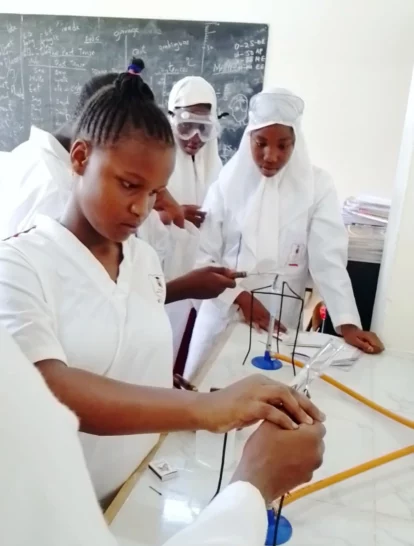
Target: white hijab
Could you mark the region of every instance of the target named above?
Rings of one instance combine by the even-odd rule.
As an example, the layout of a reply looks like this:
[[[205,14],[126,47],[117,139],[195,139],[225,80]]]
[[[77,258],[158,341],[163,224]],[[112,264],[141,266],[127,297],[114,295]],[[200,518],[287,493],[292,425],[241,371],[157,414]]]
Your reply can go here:
[[[238,151],[222,170],[218,182],[221,187],[226,202],[230,203],[241,231],[241,241],[238,268],[242,270],[271,271],[282,273],[279,262],[279,230],[305,208],[309,208],[313,200],[314,186],[313,171],[300,124],[304,106],[302,99],[285,89],[278,88],[263,91],[254,97],[250,103],[249,122],[244,134]],[[284,169],[271,178],[266,178],[261,174],[252,157],[250,146],[251,131],[275,124],[285,125],[293,128],[295,135],[295,146],[291,157]]]
[[[216,138],[207,142],[196,154],[194,160],[177,145],[175,169],[169,181],[168,188],[175,199],[181,204],[202,205],[209,186],[217,179],[222,167],[222,163],[218,151],[218,142]],[[211,104],[211,112],[213,116],[217,115],[217,101],[214,89],[203,77],[191,76],[178,81],[173,87],[169,96],[168,109],[173,113],[175,108],[190,106],[197,104]]]

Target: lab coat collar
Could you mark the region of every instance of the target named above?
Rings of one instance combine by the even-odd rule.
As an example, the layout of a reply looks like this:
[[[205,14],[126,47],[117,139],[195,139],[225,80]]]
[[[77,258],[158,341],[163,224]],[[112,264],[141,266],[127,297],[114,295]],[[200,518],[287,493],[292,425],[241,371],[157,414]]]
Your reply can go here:
[[[36,219],[36,229],[46,238],[58,245],[66,257],[68,259],[83,269],[88,276],[108,295],[114,295],[118,289],[125,291],[129,290],[131,271],[131,248],[128,242],[123,243],[123,260],[120,265],[118,278],[116,283],[112,280],[104,267],[93,255],[86,246],[83,245],[76,236],[57,221],[49,217],[40,214]]]
[[[47,132],[36,127],[32,125],[30,133],[29,141],[37,147],[40,148],[49,153],[65,163],[69,168],[71,167],[70,156],[67,151],[51,133]]]

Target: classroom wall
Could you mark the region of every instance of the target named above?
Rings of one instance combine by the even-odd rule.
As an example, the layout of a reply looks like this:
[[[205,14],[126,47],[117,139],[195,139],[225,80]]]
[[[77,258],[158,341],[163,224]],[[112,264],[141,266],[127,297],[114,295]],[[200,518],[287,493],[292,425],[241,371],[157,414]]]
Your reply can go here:
[[[413,255],[414,239],[414,218],[413,214],[414,204],[414,72],[411,87],[405,119],[402,141],[392,197],[393,201],[381,268],[372,323],[372,327],[382,338],[387,348],[397,349],[408,352],[414,353],[414,339],[412,331],[414,291],[414,259]]]
[[[361,193],[370,193],[385,197],[391,196],[412,67],[414,63],[414,0],[263,0],[259,2],[235,0],[208,0],[204,2],[185,0],[154,0],[148,1],[118,0],[101,0],[97,2],[74,0],[66,4],[52,0],[15,0],[11,2],[0,0],[0,12],[110,16],[126,17],[264,22],[270,24],[270,40],[266,74],[266,84],[287,86],[303,96],[307,105],[304,125],[313,161],[331,172],[335,179],[340,197]]]

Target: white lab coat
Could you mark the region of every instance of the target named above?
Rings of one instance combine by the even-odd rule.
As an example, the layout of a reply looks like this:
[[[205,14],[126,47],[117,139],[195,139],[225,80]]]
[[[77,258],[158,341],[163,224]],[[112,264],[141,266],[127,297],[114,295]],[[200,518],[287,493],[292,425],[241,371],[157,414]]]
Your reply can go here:
[[[195,326],[184,375],[191,377],[206,357],[217,337],[237,315],[235,300],[240,293],[264,288],[270,291],[273,284],[277,293],[295,297],[282,299],[280,295],[255,295],[278,318],[282,307],[281,321],[286,327],[295,328],[300,327],[300,310],[309,271],[328,309],[335,327],[345,324],[361,326],[350,280],[346,270],[348,241],[334,185],[329,175],[311,164],[301,127],[304,102],[290,91],[278,88],[263,91],[251,99],[249,121],[238,151],[222,170],[219,178],[211,187],[203,208],[208,212],[201,235],[199,264],[215,263],[250,273],[258,273],[240,281],[235,289],[227,290],[217,299],[203,302]],[[279,157],[278,146],[269,147],[267,139],[257,144],[256,133],[269,127],[278,125],[291,128],[293,150],[286,164],[270,177],[263,175],[253,158],[252,145],[264,166]]]
[[[354,324],[360,327],[360,321],[349,277],[346,270],[348,238],[342,220],[335,187],[329,175],[320,169],[314,167],[314,189],[311,207],[300,200],[289,185],[281,186],[279,193],[280,203],[284,204],[279,209],[278,233],[272,233],[271,237],[278,238],[279,272],[278,290],[285,280],[294,291],[303,298],[309,271],[323,299],[326,303],[335,327],[345,324]],[[221,184],[216,182],[211,189],[204,206],[208,214],[206,222],[201,234],[201,246],[199,266],[214,263],[237,269],[240,253],[242,227],[232,206],[231,194],[223,194]],[[253,276],[239,282],[236,289],[226,291],[217,299],[203,302],[199,311],[194,330],[185,372],[186,377],[191,377],[205,359],[220,334],[231,321],[239,318],[234,300],[241,292],[272,285],[275,275]],[[300,308],[300,301],[284,299],[282,310],[282,322],[286,327],[297,328]],[[256,295],[264,305],[279,316],[280,297]],[[246,260],[254,262],[254,257],[249,248],[245,248]],[[252,270],[261,268],[255,262]]]
[[[32,227],[38,214],[45,214],[52,217],[58,218],[62,212],[69,198],[73,181],[69,154],[53,135],[36,127],[32,127],[29,139],[10,152],[8,161],[9,166],[7,179],[3,181],[0,203],[0,239],[4,239]]]
[[[208,142],[192,157],[184,152],[177,142],[175,168],[168,184],[168,189],[180,205],[202,205],[210,186],[217,178],[222,167],[222,163],[219,155],[217,137]],[[198,76],[190,76],[178,81],[173,87],[169,96],[168,109],[171,113],[177,108],[181,108],[198,104],[211,104],[211,115],[217,116],[217,100],[214,88],[204,79]],[[176,277],[191,271],[195,266],[199,235],[196,227],[192,232],[187,227],[187,232],[179,234],[175,240],[175,251],[170,253],[166,273],[169,279]],[[187,300],[172,303],[167,306],[167,312],[170,318],[173,330],[174,348],[174,360],[176,359],[191,309],[199,307],[200,302]],[[181,266],[185,262],[185,269]],[[174,276],[170,272],[174,270]]]
[[[192,223],[185,221],[184,230],[172,224],[167,226],[163,225],[157,213],[153,212],[139,229],[138,235],[156,250],[161,262],[166,281],[170,281],[191,271],[195,265],[199,243],[200,232]],[[188,319],[192,304],[190,300],[185,300],[167,304],[166,309],[171,325],[173,333],[173,363],[176,360]]]
[[[186,274],[194,269],[199,246],[200,232],[194,225],[189,222],[185,221],[185,229],[181,229],[175,226],[169,226],[170,232],[170,243],[169,250],[165,257],[163,264],[163,268],[167,281],[171,280]],[[188,320],[189,314],[192,307],[198,308],[200,301],[182,300],[166,304],[166,310],[172,327],[173,335],[173,361],[175,362],[179,351]]]
[[[0,429],[3,449],[0,450],[0,482],[5,493],[0,498],[0,544],[10,546],[127,546],[127,541],[116,540],[108,529],[96,499],[78,438],[78,423],[76,417],[52,395],[40,374],[30,364],[5,330],[0,325]],[[249,484],[239,482],[228,487],[205,509],[196,522],[169,540],[164,546],[263,546],[266,529],[266,514],[263,500],[257,490]]]
[[[158,212],[153,210],[145,221],[139,228],[137,233],[138,237],[146,242],[156,251],[161,263],[165,277],[167,281],[177,278],[187,273],[193,269],[195,264],[199,245],[199,230],[189,222],[185,221],[184,228],[180,228],[173,224],[168,225],[164,225],[160,219]]]
[[[34,363],[54,358],[69,366],[86,370],[99,375],[133,384],[172,388],[172,336],[169,321],[164,309],[165,293],[165,281],[156,253],[148,244],[132,236],[123,245],[123,258],[116,283],[112,281],[104,267],[73,234],[57,222],[47,217],[39,217],[36,228],[0,244],[0,322],[14,338],[29,361]],[[81,440],[89,470],[99,499],[103,499],[120,487],[158,441],[158,434],[151,434],[105,437],[82,434]]]

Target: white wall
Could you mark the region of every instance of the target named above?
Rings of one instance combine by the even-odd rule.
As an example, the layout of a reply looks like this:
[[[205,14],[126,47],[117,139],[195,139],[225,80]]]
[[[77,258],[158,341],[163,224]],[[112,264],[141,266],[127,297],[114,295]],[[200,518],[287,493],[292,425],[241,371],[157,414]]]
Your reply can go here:
[[[379,280],[372,324],[373,329],[381,336],[387,348],[393,348],[409,352],[414,352],[414,337],[412,331],[412,323],[414,292],[414,261],[413,257],[414,239],[414,83],[414,73],[411,88],[406,116],[393,193],[393,205],[390,216]]]
[[[203,2],[195,0],[99,0],[74,0],[66,4],[52,0],[0,0],[0,11],[5,12],[129,17],[264,22],[270,24],[270,40],[265,83],[272,85],[276,84],[291,88],[303,96],[307,104],[305,128],[314,162],[330,171],[335,178],[340,196],[364,192],[386,197],[390,196],[392,187],[414,57],[414,0],[207,0]]]

